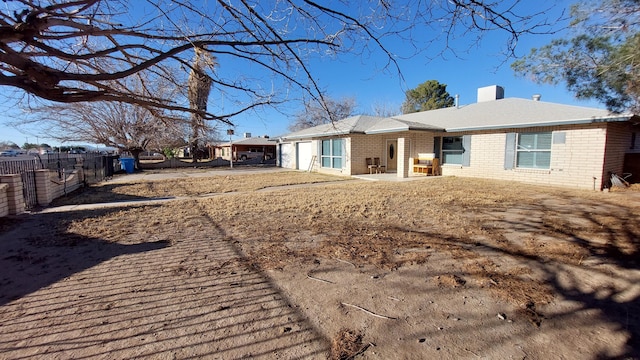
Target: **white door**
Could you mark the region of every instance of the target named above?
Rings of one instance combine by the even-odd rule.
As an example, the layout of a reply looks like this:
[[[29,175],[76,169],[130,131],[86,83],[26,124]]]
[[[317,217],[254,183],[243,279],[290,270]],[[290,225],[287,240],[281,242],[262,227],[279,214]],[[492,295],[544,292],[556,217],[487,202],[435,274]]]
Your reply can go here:
[[[298,142],[296,145],[296,169],[301,170],[309,170],[312,157],[312,142]]]
[[[294,163],[295,155],[294,148],[293,144],[289,143],[280,144],[279,161],[281,167],[291,169],[295,169],[295,161]]]

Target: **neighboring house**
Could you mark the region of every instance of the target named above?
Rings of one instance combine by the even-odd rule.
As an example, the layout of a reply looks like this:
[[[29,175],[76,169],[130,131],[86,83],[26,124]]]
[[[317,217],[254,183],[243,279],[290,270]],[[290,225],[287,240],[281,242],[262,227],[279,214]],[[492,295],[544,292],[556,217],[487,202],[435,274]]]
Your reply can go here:
[[[261,161],[275,159],[276,150],[276,140],[271,140],[268,136],[258,137],[251,137],[251,133],[245,133],[244,138],[232,141],[231,145],[233,148],[234,161],[238,161],[257,160]],[[217,145],[214,150],[214,158],[221,158],[229,161],[231,155],[230,144],[229,142]]]
[[[505,98],[503,88],[495,85],[478,89],[478,103],[390,117],[355,116],[333,123],[302,130],[280,137],[278,147],[278,163],[281,167],[346,175],[369,174],[366,158],[379,157],[387,172],[394,172],[401,178],[415,175],[412,171],[413,159],[422,153],[433,153],[440,163],[442,176],[449,175],[488,178],[591,189],[601,189],[607,186],[611,172],[619,174],[636,166],[640,153],[640,118],[632,114],[612,114],[606,110],[542,102],[537,95],[533,99]]]

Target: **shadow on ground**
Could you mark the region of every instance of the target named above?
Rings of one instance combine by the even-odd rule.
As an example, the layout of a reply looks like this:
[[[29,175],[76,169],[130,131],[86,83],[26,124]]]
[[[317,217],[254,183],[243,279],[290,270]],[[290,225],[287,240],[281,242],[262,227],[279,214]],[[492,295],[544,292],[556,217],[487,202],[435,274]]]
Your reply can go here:
[[[191,219],[189,225],[174,224],[170,239],[152,241],[147,234],[138,234],[136,243],[131,236],[120,243],[70,234],[59,228],[61,222],[104,216],[121,208],[95,210],[31,215],[10,224],[0,236],[0,268],[7,269],[0,277],[0,353],[11,359],[53,358],[201,358],[205,357],[231,359],[298,359],[326,357],[328,343],[302,314],[267,277],[247,263],[233,244],[206,215]]]

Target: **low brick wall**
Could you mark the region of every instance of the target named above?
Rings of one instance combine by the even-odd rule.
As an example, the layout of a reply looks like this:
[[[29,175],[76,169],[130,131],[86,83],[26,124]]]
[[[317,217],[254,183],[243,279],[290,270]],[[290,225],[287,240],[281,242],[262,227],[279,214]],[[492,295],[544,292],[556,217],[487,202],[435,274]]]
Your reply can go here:
[[[0,184],[0,217],[3,217],[9,215],[9,209],[7,197],[7,193],[9,186],[10,185],[4,184]]]
[[[64,174],[62,179],[59,178],[57,172],[49,170],[36,170],[36,184],[38,205],[43,206],[47,206],[55,199],[74,191],[84,185],[83,182],[83,171],[81,167],[77,167],[76,169],[69,173]]]
[[[23,187],[21,175],[17,174],[12,174],[10,175],[0,175],[0,184],[7,184],[6,195],[6,205],[8,209],[8,214],[13,215],[24,213],[26,209],[23,194]]]

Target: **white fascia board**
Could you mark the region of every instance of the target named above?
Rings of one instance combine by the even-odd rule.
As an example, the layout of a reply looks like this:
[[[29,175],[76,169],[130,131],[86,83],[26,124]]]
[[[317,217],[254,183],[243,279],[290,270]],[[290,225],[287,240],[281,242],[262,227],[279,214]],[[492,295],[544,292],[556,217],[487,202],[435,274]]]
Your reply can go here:
[[[419,127],[421,128],[405,127],[397,127],[399,128],[394,128],[382,129],[365,131],[365,134],[369,135],[370,134],[377,134],[392,133],[408,131],[427,131],[431,132],[440,131],[445,131],[445,129],[435,127],[429,128],[425,128]]]
[[[281,137],[286,141],[291,140],[308,139],[324,137],[331,137],[336,136],[347,135],[351,133],[355,133],[356,132],[351,132],[347,130],[345,131],[340,131],[328,133],[313,133],[300,135],[288,136]]]

